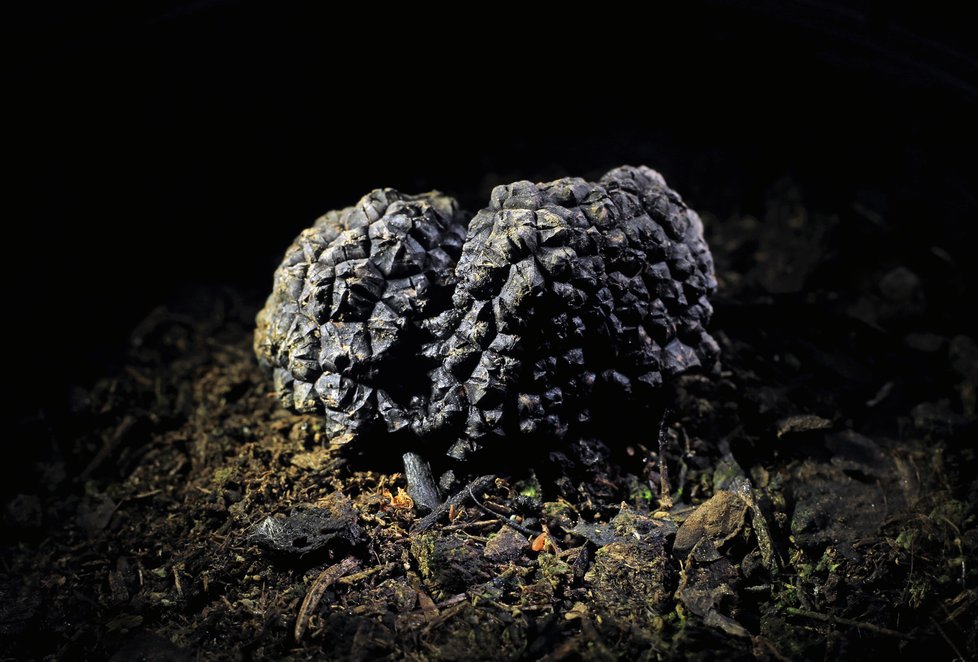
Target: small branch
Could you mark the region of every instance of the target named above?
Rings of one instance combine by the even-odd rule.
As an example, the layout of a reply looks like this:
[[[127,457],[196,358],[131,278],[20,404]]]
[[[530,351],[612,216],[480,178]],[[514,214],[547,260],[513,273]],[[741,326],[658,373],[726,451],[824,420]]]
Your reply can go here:
[[[357,560],[351,556],[344,559],[338,563],[326,568],[322,572],[310,586],[301,606],[297,618],[294,631],[295,642],[299,641],[307,628],[311,616],[316,610],[323,595],[328,587],[345,575],[351,572],[358,564]]]
[[[893,637],[905,640],[913,640],[909,635],[893,630],[872,624],[841,617],[828,615],[804,609],[788,607],[787,613],[794,616],[799,616],[831,624],[841,624],[887,636]]]
[[[437,606],[432,599],[424,589],[420,578],[414,571],[409,571],[407,576],[409,583],[417,594],[418,604],[422,611],[426,623],[431,623],[438,618],[440,612]]]
[[[487,515],[494,517],[499,521],[515,530],[528,536],[537,536],[538,532],[530,529],[519,524],[500,514],[493,511],[483,504],[477,499],[469,486],[468,491],[469,495],[476,506]]]
[[[386,563],[388,564],[374,566],[365,570],[342,577],[336,581],[337,584],[346,585],[351,585],[361,580],[376,574],[383,576],[391,573],[397,568],[397,564],[393,562]]]
[[[434,508],[431,513],[420,520],[412,527],[412,531],[418,533],[428,530],[444,515],[453,507],[459,507],[473,494],[481,492],[485,490],[492,484],[495,479],[495,475],[485,475],[477,478],[472,481],[464,488],[443,503]]]
[[[130,415],[126,415],[122,421],[104,441],[100,449],[78,476],[77,481],[81,483],[87,480],[93,473],[99,469],[104,462],[114,455],[126,435],[134,426],[138,421],[137,417]]]
[[[409,451],[402,456],[407,482],[407,491],[415,503],[426,508],[430,511],[434,511],[442,502],[438,487],[433,477],[429,463],[419,454]]]
[[[666,449],[668,440],[667,429],[667,421],[671,411],[667,409],[663,412],[658,436],[659,456],[660,494],[660,507],[667,510],[673,506],[668,471],[668,466],[666,458]]]
[[[441,528],[441,530],[446,531],[471,529],[476,528],[484,528],[490,526],[494,526],[498,524],[498,519],[490,519],[471,522],[464,522],[455,524],[451,524]]]

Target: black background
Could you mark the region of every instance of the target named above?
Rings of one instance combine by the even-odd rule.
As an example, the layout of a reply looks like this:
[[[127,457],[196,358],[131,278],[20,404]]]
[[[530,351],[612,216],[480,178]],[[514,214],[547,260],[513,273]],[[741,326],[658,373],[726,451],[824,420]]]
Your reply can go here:
[[[620,163],[645,163],[660,170],[693,206],[724,215],[739,211],[760,213],[764,190],[781,175],[792,174],[805,186],[811,204],[829,209],[866,195],[903,229],[893,250],[908,257],[939,242],[973,282],[975,238],[975,114],[978,96],[973,24],[962,11],[932,3],[906,10],[891,3],[781,2],[681,2],[640,15],[610,4],[530,15],[525,9],[491,8],[463,20],[450,12],[431,19],[417,13],[390,14],[368,5],[350,19],[298,3],[192,2],[54,5],[40,2],[7,14],[3,22],[8,207],[4,267],[7,379],[20,418],[59,407],[70,384],[85,384],[116,367],[131,329],[148,311],[203,285],[232,285],[257,303],[268,289],[277,260],[293,236],[326,209],[349,205],[376,185],[419,191],[436,187],[459,196],[467,208],[479,208],[494,182],[594,174]]]

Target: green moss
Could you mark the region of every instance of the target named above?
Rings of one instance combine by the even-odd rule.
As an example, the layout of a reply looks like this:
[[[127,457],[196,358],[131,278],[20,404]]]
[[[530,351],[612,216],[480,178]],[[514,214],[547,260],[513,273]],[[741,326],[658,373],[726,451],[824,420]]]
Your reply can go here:
[[[520,495],[531,498],[537,498],[541,496],[542,490],[539,482],[535,474],[531,471],[529,476],[526,480],[517,481],[514,485],[515,489]]]
[[[572,569],[569,565],[552,554],[544,553],[538,556],[538,563],[543,577],[550,583],[552,587],[556,588],[563,578],[572,574]]]
[[[226,467],[220,467],[215,470],[213,476],[213,482],[217,487],[221,487],[234,480],[237,470],[232,467],[224,466]]]
[[[648,482],[630,473],[626,478],[629,495],[629,501],[637,507],[650,505],[654,497],[654,493]]]
[[[900,532],[895,543],[903,549],[908,551],[912,548],[918,533],[918,531],[914,529],[906,529]]]
[[[431,572],[430,564],[434,551],[435,542],[437,538],[437,534],[423,534],[414,538],[411,542],[411,554],[414,558],[418,568],[423,577],[431,577]]]
[[[552,525],[555,524],[569,531],[579,519],[579,515],[573,506],[562,499],[557,501],[545,502],[542,507],[542,513],[545,520]]]
[[[826,571],[831,574],[836,573],[841,564],[836,551],[834,547],[827,547],[817,565],[814,568],[815,572],[824,572]]]

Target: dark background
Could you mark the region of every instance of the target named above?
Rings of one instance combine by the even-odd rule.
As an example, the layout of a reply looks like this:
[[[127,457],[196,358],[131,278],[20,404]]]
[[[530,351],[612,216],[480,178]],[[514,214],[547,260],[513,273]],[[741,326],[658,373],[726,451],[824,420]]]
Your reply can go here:
[[[912,265],[939,243],[973,283],[976,228],[975,158],[978,81],[973,24],[962,10],[932,2],[906,10],[893,2],[685,2],[643,18],[611,5],[541,16],[499,7],[467,20],[440,15],[441,29],[418,15],[392,15],[364,6],[363,15],[346,21],[299,3],[193,2],[55,5],[37,2],[29,9],[5,10],[3,78],[8,201],[4,263],[7,381],[17,419],[58,411],[71,384],[85,384],[115,369],[134,325],[158,304],[176,301],[198,286],[230,286],[258,302],[270,286],[272,270],[291,238],[324,210],[350,204],[376,185],[419,191],[437,187],[478,209],[494,182],[593,174],[620,163],[645,163],[659,169],[693,206],[723,216],[738,212],[761,213],[765,189],[786,173],[805,186],[808,204],[830,210],[864,197],[900,229],[891,249]]]

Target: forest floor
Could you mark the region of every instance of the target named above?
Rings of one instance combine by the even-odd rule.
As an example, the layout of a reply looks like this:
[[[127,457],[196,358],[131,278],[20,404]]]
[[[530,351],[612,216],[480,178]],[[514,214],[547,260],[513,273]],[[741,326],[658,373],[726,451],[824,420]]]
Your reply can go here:
[[[135,330],[124,370],[72,394],[72,416],[54,423],[39,415],[17,433],[35,437],[44,458],[23,469],[36,474],[36,491],[12,495],[3,506],[3,548],[0,558],[0,657],[70,659],[288,658],[458,660],[667,658],[862,659],[873,656],[975,659],[978,654],[978,540],[976,460],[973,444],[978,394],[978,344],[954,324],[964,285],[957,267],[940,247],[928,247],[910,264],[885,249],[891,229],[883,216],[860,204],[823,212],[807,209],[796,187],[786,180],[771,188],[763,216],[705,217],[721,283],[712,330],[723,350],[720,376],[684,375],[666,393],[671,415],[643,431],[613,430],[602,440],[573,443],[541,465],[515,443],[506,466],[462,466],[454,504],[426,519],[411,505],[396,449],[333,447],[314,418],[282,411],[250,348],[256,305],[230,290],[203,294],[188,303],[158,309]]]

